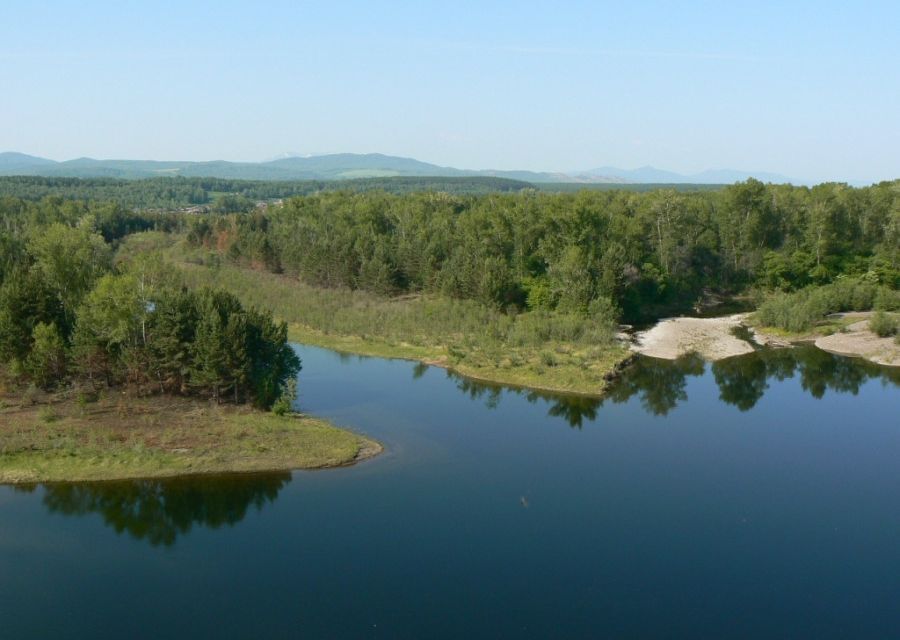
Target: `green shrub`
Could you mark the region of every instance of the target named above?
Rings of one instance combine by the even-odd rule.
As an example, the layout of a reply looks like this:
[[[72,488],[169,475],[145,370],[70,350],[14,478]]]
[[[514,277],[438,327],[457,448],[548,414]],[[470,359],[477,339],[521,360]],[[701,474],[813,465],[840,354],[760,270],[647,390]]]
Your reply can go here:
[[[900,324],[896,318],[882,311],[878,311],[869,319],[869,328],[880,337],[889,337],[897,334]]]
[[[761,305],[757,313],[757,319],[763,325],[776,327],[793,332],[800,332],[808,330],[828,313],[828,305],[822,296],[810,296],[805,290],[794,294],[776,294]]]
[[[37,403],[37,399],[39,395],[39,390],[32,382],[23,393],[20,399],[20,406],[25,407],[32,406]]]
[[[291,403],[286,400],[283,397],[276,400],[272,407],[272,412],[276,415],[281,416],[285,415],[291,411]]]
[[[297,392],[297,383],[296,379],[290,379],[285,384],[281,394],[272,405],[272,412],[276,415],[281,416],[285,415],[293,410],[293,404],[296,398]]]
[[[757,312],[757,320],[763,325],[776,327],[793,332],[807,331],[828,314],[838,312],[870,310],[874,308],[893,309],[900,305],[900,292],[857,278],[843,278],[830,284],[816,287],[809,287],[790,294],[777,293],[764,300]]]
[[[557,365],[557,359],[553,353],[548,351],[543,351],[540,355],[540,360],[542,364],[547,367],[553,367]]]

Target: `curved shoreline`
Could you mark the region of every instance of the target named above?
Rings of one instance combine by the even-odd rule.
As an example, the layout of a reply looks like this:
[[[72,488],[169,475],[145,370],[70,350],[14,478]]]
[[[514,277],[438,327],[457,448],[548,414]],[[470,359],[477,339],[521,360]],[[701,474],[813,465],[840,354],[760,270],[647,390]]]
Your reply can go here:
[[[892,337],[880,337],[869,330],[867,321],[860,321],[847,326],[846,331],[817,338],[814,343],[816,347],[828,352],[849,357],[860,357],[876,364],[884,366],[900,367],[900,346],[895,343]]]
[[[765,327],[750,327],[760,344],[777,347],[789,347],[796,343],[811,343],[821,350],[841,356],[861,358],[879,366],[900,367],[900,347],[892,337],[881,338],[868,328],[868,321],[874,312],[847,312],[832,314],[827,318],[838,323],[838,330],[825,334],[814,330],[804,334],[792,334],[777,332]]]
[[[443,348],[414,346],[406,344],[392,345],[355,336],[335,335],[327,334],[293,322],[289,327],[290,340],[298,344],[324,349],[348,355],[410,361],[444,369],[461,378],[474,382],[554,394],[593,397],[602,397],[608,385],[631,360],[634,356],[624,344],[618,344],[606,350],[607,359],[597,361],[596,367],[588,377],[581,368],[549,366],[544,374],[532,371],[523,366],[519,366],[500,369],[487,369],[451,363]],[[568,382],[548,383],[540,378],[562,378],[569,374]]]
[[[324,469],[349,466],[373,458],[384,451],[383,445],[373,439],[314,417],[296,414],[281,417],[244,407],[218,406],[189,399],[165,397],[129,398],[116,393],[111,397],[86,406],[71,399],[50,401],[23,406],[0,405],[0,484],[16,484],[162,478],[203,475]]]
[[[147,398],[117,397],[119,393],[111,389],[112,397],[88,408],[70,398],[16,407],[0,401],[0,484],[16,484],[162,478],[185,476],[323,469],[350,466],[382,454],[384,445],[372,439],[313,417],[294,414],[282,418],[243,407],[217,406],[184,398],[161,397]],[[868,314],[854,313],[841,318],[857,320],[835,334],[794,336],[792,341],[748,325],[748,314],[711,318],[670,318],[637,335],[635,343],[605,372],[603,388],[591,393],[550,385],[523,384],[500,377],[487,377],[462,370],[441,359],[337,349],[306,340],[313,346],[361,356],[404,359],[446,369],[461,378],[489,385],[505,386],[543,393],[602,398],[604,388],[638,355],[672,360],[696,352],[710,362],[753,352],[754,343],[733,334],[736,328],[747,328],[761,345],[788,347],[800,342],[812,342],[821,350],[847,357],[860,357],[881,366],[900,366],[900,347],[890,338],[879,338],[867,329]],[[178,438],[189,440],[200,432],[211,437],[208,441],[181,443]]]

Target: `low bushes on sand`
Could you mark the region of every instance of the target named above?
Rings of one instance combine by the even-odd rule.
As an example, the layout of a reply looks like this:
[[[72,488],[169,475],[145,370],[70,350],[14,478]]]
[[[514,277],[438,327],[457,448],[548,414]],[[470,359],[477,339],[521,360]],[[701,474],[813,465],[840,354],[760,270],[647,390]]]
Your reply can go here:
[[[798,333],[809,330],[830,313],[850,311],[866,311],[876,308],[883,311],[900,309],[900,292],[878,284],[855,278],[840,279],[832,284],[816,287],[809,287],[793,293],[776,293],[765,300],[760,306],[757,312],[757,321],[764,326],[776,327],[788,331]]]
[[[888,337],[896,335],[900,326],[900,322],[898,322],[897,318],[882,311],[877,311],[870,319],[868,324],[871,331],[872,331],[880,337]]]

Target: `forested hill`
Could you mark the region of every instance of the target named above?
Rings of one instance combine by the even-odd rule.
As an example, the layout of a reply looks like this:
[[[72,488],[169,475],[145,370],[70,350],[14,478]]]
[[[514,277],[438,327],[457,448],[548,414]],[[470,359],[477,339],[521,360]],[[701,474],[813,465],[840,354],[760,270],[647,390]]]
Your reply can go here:
[[[403,177],[492,177],[541,182],[572,181],[572,177],[548,172],[485,170],[467,170],[441,166],[413,159],[374,153],[368,154],[343,153],[304,157],[289,157],[263,162],[187,161],[102,160],[90,158],[81,158],[60,162],[19,153],[0,153],[0,175],[27,175],[53,177],[75,177],[90,178],[103,177],[133,179],[157,177],[209,177],[233,180],[344,180],[362,178]],[[592,177],[591,182],[602,178]]]
[[[786,176],[768,172],[716,169],[693,174],[684,174],[647,167],[631,170],[610,167],[574,172],[481,169],[475,170],[442,166],[414,159],[375,153],[361,154],[343,153],[297,157],[287,157],[261,162],[107,160],[88,158],[79,158],[61,162],[14,152],[0,152],[0,175],[23,175],[53,177],[110,178],[139,179],[157,177],[208,177],[235,180],[348,180],[362,178],[407,177],[495,177],[537,183],[624,184],[725,184],[745,180],[751,177],[767,182],[783,184],[795,181]]]

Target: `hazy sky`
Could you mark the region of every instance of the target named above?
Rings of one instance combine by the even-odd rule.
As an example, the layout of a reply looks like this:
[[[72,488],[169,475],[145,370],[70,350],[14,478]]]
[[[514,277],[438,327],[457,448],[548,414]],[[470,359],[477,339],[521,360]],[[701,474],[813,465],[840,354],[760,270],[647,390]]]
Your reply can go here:
[[[0,5],[0,150],[15,150],[60,160],[76,157],[207,160],[261,160],[286,152],[384,152],[462,168],[569,170],[611,165],[629,168],[647,164],[683,172],[722,167],[779,172],[800,180],[832,179],[866,181],[900,177],[900,2],[564,2],[337,2],[174,2],[4,1]]]

